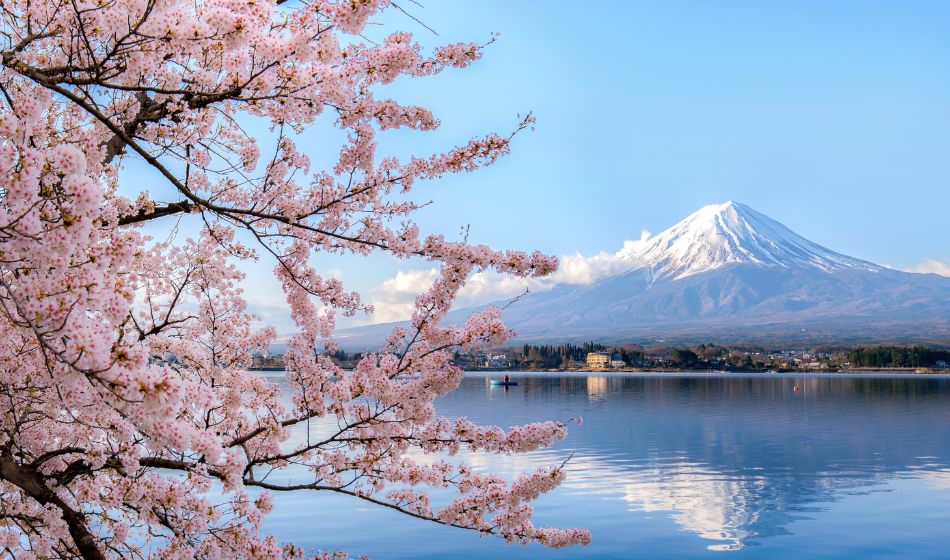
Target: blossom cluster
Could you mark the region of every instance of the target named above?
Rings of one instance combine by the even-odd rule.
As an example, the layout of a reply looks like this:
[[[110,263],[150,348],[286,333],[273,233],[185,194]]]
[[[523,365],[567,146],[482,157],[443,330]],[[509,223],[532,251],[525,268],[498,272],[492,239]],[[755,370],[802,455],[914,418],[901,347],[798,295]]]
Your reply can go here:
[[[463,449],[494,453],[524,453],[566,437],[562,423],[546,422],[503,429],[439,416],[433,401],[458,386],[463,374],[449,359],[453,350],[499,344],[511,336],[498,309],[486,308],[460,325],[446,325],[445,316],[469,275],[485,268],[520,276],[542,276],[555,270],[558,261],[543,254],[498,250],[421,233],[410,217],[420,206],[411,195],[417,182],[481,168],[510,153],[512,137],[490,133],[439,153],[401,159],[379,153],[377,136],[390,129],[435,130],[440,122],[428,109],[378,97],[382,84],[468,66],[479,59],[485,45],[461,42],[425,52],[408,33],[396,32],[375,43],[362,39],[366,24],[390,2],[379,0],[300,2],[228,0],[9,0],[0,11],[0,394],[0,550],[15,558],[303,558],[314,553],[264,534],[260,528],[277,492],[331,491],[392,508],[418,518],[499,536],[509,541],[559,546],[589,542],[587,531],[534,527],[530,502],[562,481],[562,468],[542,469],[510,481],[442,459]],[[440,277],[418,300],[409,328],[394,329],[383,349],[365,355],[354,371],[343,371],[330,360],[336,317],[367,311],[359,295],[312,266],[315,253],[363,255],[382,251],[401,259],[427,259],[440,265]],[[241,261],[270,259],[296,326],[285,357],[288,400],[275,385],[247,370],[253,353],[266,351],[276,332],[256,326],[242,289]],[[313,170],[300,136],[326,111],[345,138],[332,167]],[[148,167],[161,182],[161,199],[127,180],[131,161]],[[338,427],[326,437],[294,437],[295,431],[324,418]],[[286,485],[267,475],[284,468],[303,468],[305,481]],[[240,125],[253,120],[269,125],[274,141],[256,138]],[[168,236],[153,240],[139,226],[151,222],[167,225]],[[430,489],[455,491],[448,504],[434,504]],[[187,221],[199,234],[179,240],[177,221]]]

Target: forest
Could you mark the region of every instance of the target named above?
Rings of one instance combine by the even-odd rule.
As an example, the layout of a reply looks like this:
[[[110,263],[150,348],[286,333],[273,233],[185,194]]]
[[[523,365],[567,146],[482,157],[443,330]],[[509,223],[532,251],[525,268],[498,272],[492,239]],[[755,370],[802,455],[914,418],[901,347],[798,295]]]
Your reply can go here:
[[[902,367],[906,368],[917,367],[934,367],[938,361],[950,362],[950,351],[915,346],[911,347],[885,347],[858,347],[850,349],[848,357],[851,367]]]

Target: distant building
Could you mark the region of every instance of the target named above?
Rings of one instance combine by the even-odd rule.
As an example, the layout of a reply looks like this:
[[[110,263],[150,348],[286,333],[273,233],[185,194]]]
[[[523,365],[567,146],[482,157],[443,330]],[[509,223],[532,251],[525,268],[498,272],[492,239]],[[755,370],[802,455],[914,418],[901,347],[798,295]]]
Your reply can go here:
[[[610,354],[605,352],[589,352],[586,356],[586,365],[590,368],[605,368],[609,366],[611,358]]]
[[[484,367],[491,369],[502,369],[510,367],[510,362],[506,353],[488,353],[485,358]]]
[[[283,355],[275,355],[273,356],[265,354],[263,355],[257,355],[252,357],[250,369],[255,370],[284,370],[284,362]]]
[[[946,361],[942,360],[938,360],[937,362],[936,360],[935,367],[938,368],[946,368],[950,367],[950,363]]]
[[[625,362],[620,354],[615,353],[610,356],[609,366],[612,368],[622,368],[626,366],[626,362]]]

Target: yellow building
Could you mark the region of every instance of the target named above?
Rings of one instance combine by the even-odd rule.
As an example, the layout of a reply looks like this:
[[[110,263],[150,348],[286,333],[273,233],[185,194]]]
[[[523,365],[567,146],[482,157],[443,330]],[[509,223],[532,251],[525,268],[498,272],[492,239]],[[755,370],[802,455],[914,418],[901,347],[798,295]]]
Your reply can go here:
[[[605,352],[589,352],[586,356],[586,364],[588,368],[605,368],[609,366],[610,360],[610,354]]]

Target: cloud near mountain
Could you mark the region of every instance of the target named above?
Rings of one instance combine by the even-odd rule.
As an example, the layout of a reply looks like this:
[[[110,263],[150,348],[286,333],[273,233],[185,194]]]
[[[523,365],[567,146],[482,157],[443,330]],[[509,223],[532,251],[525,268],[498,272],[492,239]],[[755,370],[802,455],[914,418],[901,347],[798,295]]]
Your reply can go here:
[[[420,270],[399,271],[393,276],[370,290],[370,302],[375,307],[371,322],[387,322],[404,320],[412,315],[414,298],[430,286],[437,279],[438,272],[436,268]]]
[[[933,273],[943,276],[950,277],[950,262],[944,262],[934,259],[929,259],[912,268],[906,270],[907,272],[924,273]]]
[[[473,274],[460,293],[454,307],[459,308],[516,297],[527,289],[533,292],[544,292],[558,285],[584,285],[593,283],[607,277],[634,269],[642,265],[639,255],[650,238],[650,232],[643,230],[639,239],[624,241],[622,248],[614,253],[603,252],[590,256],[584,256],[579,253],[559,257],[560,265],[556,273],[546,278],[520,278],[489,271]],[[381,323],[404,320],[411,316],[415,297],[428,288],[437,277],[437,268],[431,268],[398,272],[370,290],[370,300],[375,310],[368,323]]]

